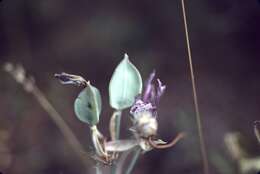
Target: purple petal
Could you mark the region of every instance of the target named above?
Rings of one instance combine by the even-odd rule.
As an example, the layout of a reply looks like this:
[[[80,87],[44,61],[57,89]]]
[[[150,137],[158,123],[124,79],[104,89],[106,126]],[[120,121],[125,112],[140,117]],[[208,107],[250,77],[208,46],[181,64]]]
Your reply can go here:
[[[155,92],[153,91],[154,89],[154,84],[153,86],[152,82],[155,76],[155,69],[150,75],[147,81],[146,82],[145,89],[143,97],[143,101],[146,102],[148,102],[149,98],[151,97],[151,93]]]
[[[133,114],[137,113],[135,112],[138,111],[139,108],[143,106],[143,101],[141,99],[137,99],[133,105],[130,109],[130,113]]]
[[[155,76],[155,71],[153,71],[150,75],[147,81],[146,81],[144,94],[142,98],[140,95],[136,97],[136,99],[133,105],[130,110],[130,113],[135,117],[133,118],[137,118],[144,112],[149,112],[155,117],[157,117],[157,106],[159,102],[161,96],[164,94],[166,88],[165,84],[164,86],[160,80],[161,79],[157,79],[157,85],[155,86],[152,82]]]
[[[148,99],[148,102],[152,103],[153,106],[157,105],[156,104],[157,97],[155,87],[156,86],[152,85],[150,95]]]
[[[158,86],[157,89],[156,102],[158,105],[161,96],[164,94],[166,87],[166,86],[161,84],[163,83],[159,80],[161,79],[157,79]]]
[[[132,107],[131,106],[130,112],[135,118],[139,116],[139,113],[145,112],[149,111],[147,112],[155,113],[153,112],[157,109],[150,103],[146,103],[141,100],[137,100]]]

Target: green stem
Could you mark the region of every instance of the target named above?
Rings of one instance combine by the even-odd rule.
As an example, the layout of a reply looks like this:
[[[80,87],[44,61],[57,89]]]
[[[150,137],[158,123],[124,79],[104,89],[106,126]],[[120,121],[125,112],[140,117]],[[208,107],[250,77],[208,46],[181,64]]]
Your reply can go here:
[[[96,166],[96,174],[102,174],[101,166],[100,163],[97,163]]]
[[[122,112],[121,110],[117,110],[116,113],[117,117],[116,115],[116,139],[119,139],[120,133],[121,118]]]
[[[139,148],[137,148],[134,152],[132,159],[125,173],[126,174],[131,174],[132,171],[141,153],[141,149]]]
[[[119,139],[120,134],[120,130],[121,118],[122,112],[121,110],[117,110],[115,111],[114,111],[113,115],[115,115],[115,120],[114,120],[115,122],[115,126],[114,124],[115,128],[115,140]],[[113,164],[111,168],[111,174],[116,174],[117,168],[117,164]]]
[[[117,166],[116,164],[113,164],[111,168],[111,174],[116,174]]]

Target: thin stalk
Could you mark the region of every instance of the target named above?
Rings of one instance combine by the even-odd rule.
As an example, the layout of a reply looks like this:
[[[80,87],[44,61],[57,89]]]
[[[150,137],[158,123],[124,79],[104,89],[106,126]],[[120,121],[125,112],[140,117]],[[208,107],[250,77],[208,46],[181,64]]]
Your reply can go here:
[[[111,138],[113,141],[117,139],[119,139],[120,133],[120,129],[121,119],[122,111],[120,110],[116,110],[111,117],[110,122],[110,134]]]
[[[197,124],[199,136],[200,148],[202,158],[203,166],[203,173],[205,174],[209,174],[209,167],[207,154],[204,137],[203,133],[202,128],[201,118],[198,104],[198,100],[196,86],[193,67],[191,50],[190,45],[189,35],[188,31],[186,13],[184,0],[182,0],[182,7],[183,19],[184,23],[186,40],[188,56],[189,60],[189,65],[191,78],[192,84],[193,96],[195,108]]]
[[[116,129],[115,133],[116,131],[116,137],[115,135],[116,139],[119,139],[120,134],[120,130],[121,120],[122,111],[118,110],[117,112],[116,110],[116,116],[117,114],[116,119]]]
[[[120,133],[120,129],[121,121],[122,111],[120,110],[115,110],[113,114],[110,121],[110,130],[111,138],[112,140],[116,140],[119,139]],[[117,164],[113,164],[111,168],[111,174],[116,174],[117,166]]]
[[[134,152],[132,159],[128,167],[127,168],[126,172],[124,173],[127,174],[131,174],[131,172],[132,172],[135,165],[141,153],[141,148],[137,148]]]
[[[102,174],[101,164],[98,162],[95,167],[96,169],[96,174]]]

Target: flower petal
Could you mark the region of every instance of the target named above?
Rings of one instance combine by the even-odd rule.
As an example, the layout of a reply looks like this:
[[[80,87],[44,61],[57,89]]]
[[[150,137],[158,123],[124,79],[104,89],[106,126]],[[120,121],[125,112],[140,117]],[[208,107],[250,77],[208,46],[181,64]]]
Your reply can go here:
[[[151,96],[152,90],[154,90],[154,88],[152,82],[155,76],[155,69],[150,75],[147,81],[146,82],[145,89],[143,97],[143,101],[145,102],[149,102],[148,101]]]
[[[158,86],[157,89],[156,100],[156,104],[158,104],[161,96],[164,94],[166,87],[166,85],[162,85],[162,81],[161,83],[160,79],[157,79]]]

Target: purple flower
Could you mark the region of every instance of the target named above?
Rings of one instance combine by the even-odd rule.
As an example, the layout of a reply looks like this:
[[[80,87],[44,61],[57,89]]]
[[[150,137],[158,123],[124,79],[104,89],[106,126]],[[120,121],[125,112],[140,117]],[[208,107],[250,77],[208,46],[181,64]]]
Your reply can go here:
[[[152,114],[155,118],[157,115],[157,107],[159,103],[160,97],[163,95],[166,88],[166,86],[164,85],[161,84],[163,83],[159,80],[161,79],[157,79],[157,85],[154,84],[153,81],[155,77],[155,71],[153,71],[150,75],[147,81],[146,80],[145,89],[143,95],[141,95],[137,96],[135,102],[132,107],[131,106],[130,112],[134,117],[140,114],[137,113],[145,112],[147,111],[152,113]]]

